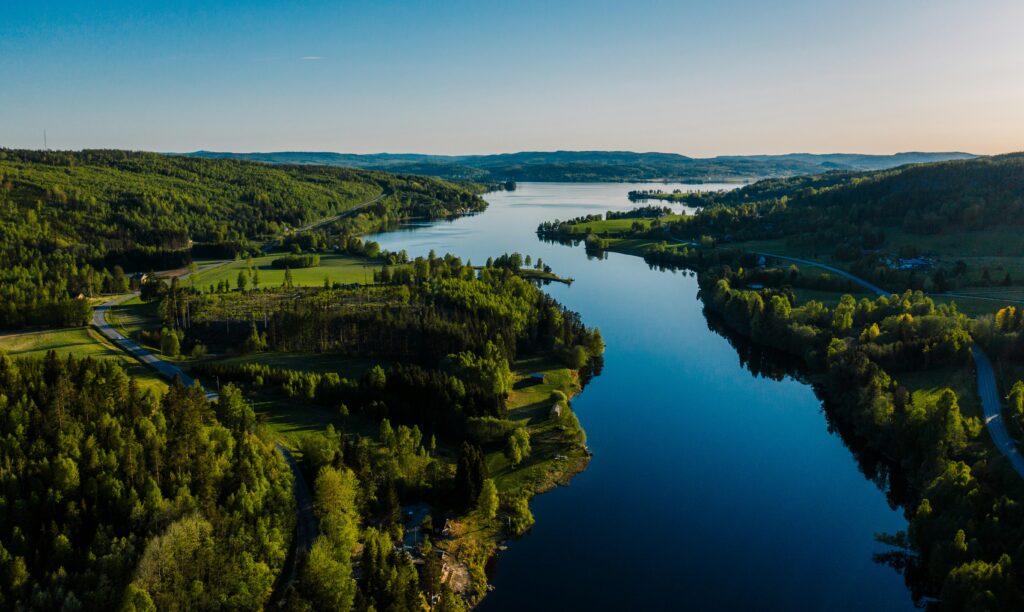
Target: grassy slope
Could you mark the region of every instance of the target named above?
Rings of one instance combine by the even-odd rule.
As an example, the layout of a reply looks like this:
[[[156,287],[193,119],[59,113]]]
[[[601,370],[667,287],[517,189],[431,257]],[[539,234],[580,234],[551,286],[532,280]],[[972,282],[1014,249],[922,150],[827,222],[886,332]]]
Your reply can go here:
[[[154,372],[111,344],[93,329],[88,327],[78,327],[65,329],[28,332],[0,336],[0,349],[15,357],[27,357],[42,358],[50,349],[62,356],[72,354],[78,357],[90,357],[96,359],[112,359],[120,364],[128,374],[136,378],[141,388],[161,393],[168,387]]]
[[[329,254],[322,254],[319,267],[295,269],[291,271],[294,284],[298,286],[323,286],[325,277],[329,277],[332,283],[373,283],[373,273],[381,268],[381,264],[375,260],[347,255]],[[248,260],[238,260],[198,274],[186,281],[201,291],[226,279],[234,289],[239,271],[248,268]],[[283,254],[274,254],[252,259],[253,267],[259,271],[260,285],[264,287],[281,286],[284,281],[284,270],[272,267],[272,261],[278,258]]]

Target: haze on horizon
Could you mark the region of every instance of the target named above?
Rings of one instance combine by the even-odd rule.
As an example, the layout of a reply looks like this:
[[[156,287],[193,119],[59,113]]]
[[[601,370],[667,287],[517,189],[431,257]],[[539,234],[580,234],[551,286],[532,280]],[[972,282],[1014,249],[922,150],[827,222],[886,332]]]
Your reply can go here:
[[[427,2],[423,1],[286,3],[229,1],[11,3],[0,21],[0,147],[42,148],[45,128],[51,149],[118,148],[157,150],[400,152],[463,154],[559,149],[661,151],[696,156],[812,152],[967,151],[983,155],[1024,149],[1024,42],[1019,33],[1024,4],[1010,0],[970,3],[954,0],[888,2],[870,0],[829,3],[800,0],[758,3],[741,0],[674,2]]]

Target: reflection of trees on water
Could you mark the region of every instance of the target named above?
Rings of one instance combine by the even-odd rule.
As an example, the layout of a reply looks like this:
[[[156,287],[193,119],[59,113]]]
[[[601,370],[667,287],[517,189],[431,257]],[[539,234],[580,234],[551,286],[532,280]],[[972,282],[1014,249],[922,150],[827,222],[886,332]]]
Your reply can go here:
[[[579,372],[579,379],[581,390],[594,378],[600,375],[603,370],[604,364],[604,355],[598,355],[590,358],[588,362]]]
[[[822,407],[828,431],[837,435],[855,459],[859,471],[885,495],[889,507],[894,510],[904,509],[908,500],[906,475],[897,463],[869,446],[866,439],[856,434],[851,425],[842,421],[827,396],[817,374],[813,373],[802,360],[780,350],[755,344],[748,339],[729,328],[719,316],[704,307],[703,312],[709,329],[727,340],[736,351],[741,366],[755,376],[781,381],[788,377],[811,386]],[[931,604],[924,605],[926,577],[925,568],[921,567],[918,554],[908,543],[904,531],[896,534],[876,533],[876,540],[890,549],[873,555],[873,561],[890,567],[902,575],[916,606],[930,608]],[[691,269],[659,263],[647,262],[650,269],[693,277],[698,273]],[[577,247],[583,239],[549,236],[540,236],[544,242]],[[594,372],[587,377],[581,371],[581,384],[600,373],[603,361],[594,365]],[[588,248],[588,259],[607,259],[607,253],[603,252],[592,254]],[[699,291],[696,299],[701,299]]]
[[[868,445],[866,440],[855,433],[850,425],[839,418],[816,375],[800,360],[779,350],[754,344],[748,339],[730,329],[719,316],[705,308],[704,313],[709,330],[725,338],[736,351],[741,366],[755,376],[780,381],[788,377],[810,385],[822,405],[828,431],[836,434],[853,456],[861,473],[885,494],[888,505],[894,510],[903,509],[908,500],[908,494],[906,478],[898,463],[878,452]],[[874,561],[891,567],[903,576],[915,602],[920,602],[924,594],[924,571],[920,566],[916,552],[910,548],[902,532],[895,534],[877,534],[875,539],[891,549],[873,555]]]

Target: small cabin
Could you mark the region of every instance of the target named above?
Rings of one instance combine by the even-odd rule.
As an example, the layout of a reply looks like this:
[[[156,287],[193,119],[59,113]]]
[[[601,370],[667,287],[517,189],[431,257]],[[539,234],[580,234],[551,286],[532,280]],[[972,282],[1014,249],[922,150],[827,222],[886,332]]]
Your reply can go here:
[[[551,408],[550,413],[550,418],[559,418],[561,415],[561,406],[559,403],[555,403]]]

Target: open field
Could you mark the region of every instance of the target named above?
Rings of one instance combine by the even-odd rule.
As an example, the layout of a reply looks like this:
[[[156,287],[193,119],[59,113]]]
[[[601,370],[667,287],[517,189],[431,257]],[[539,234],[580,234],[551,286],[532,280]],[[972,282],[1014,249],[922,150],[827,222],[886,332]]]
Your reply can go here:
[[[904,373],[894,376],[898,382],[909,390],[914,401],[933,403],[944,389],[949,388],[956,392],[961,412],[965,417],[972,417],[983,418],[979,399],[977,395],[977,385],[975,375],[970,366],[958,367],[948,367]]]
[[[48,351],[53,350],[60,356],[72,354],[78,357],[90,357],[96,359],[112,359],[119,363],[129,375],[136,379],[141,388],[163,393],[167,388],[166,383],[154,372],[106,341],[103,337],[90,327],[78,327],[55,330],[46,330],[5,335],[0,335],[0,349],[15,357],[27,357],[42,358]]]
[[[525,379],[533,373],[544,373],[544,383],[522,387],[513,390],[508,399],[509,419],[527,427],[530,434],[532,450],[530,457],[517,468],[513,470],[507,458],[501,450],[491,451],[486,457],[488,469],[500,492],[524,488],[533,491],[541,491],[549,489],[581,470],[588,459],[581,449],[569,450],[556,420],[550,417],[552,391],[560,390],[570,398],[580,391],[575,373],[558,363],[546,358],[533,358],[519,361],[512,365],[517,381]],[[556,459],[556,455],[563,455],[566,459]]]
[[[261,393],[250,396],[254,409],[261,420],[265,422],[286,447],[293,450],[297,448],[299,439],[305,434],[322,431],[330,425],[338,430],[376,438],[379,427],[379,422],[356,415],[342,416],[338,410],[287,398],[281,394],[271,393]]]
[[[630,230],[634,223],[638,222],[646,228],[650,226],[654,219],[648,218],[626,218],[622,219],[617,219],[587,222],[578,224],[571,227],[572,233],[576,234],[585,235],[588,229],[597,234],[602,234],[606,232],[614,233]],[[673,214],[663,216],[659,220],[666,223],[678,220],[686,216],[682,214]]]
[[[366,258],[347,255],[331,254],[322,254],[319,267],[291,269],[294,284],[298,286],[322,286],[326,277],[333,283],[373,283],[373,273],[382,267],[378,261]],[[248,260],[243,259],[234,261],[207,271],[198,273],[185,282],[193,284],[197,289],[204,290],[225,280],[230,284],[231,288],[235,288],[239,271],[249,268]],[[285,270],[273,267],[272,262],[285,254],[281,253],[268,255],[252,259],[252,267],[259,272],[260,286],[269,287],[283,285]]]
[[[161,326],[159,311],[159,302],[155,301],[147,303],[142,301],[136,296],[110,308],[107,313],[107,319],[111,325],[124,335],[138,340],[137,333],[143,331],[159,331]]]
[[[386,366],[382,361],[366,358],[350,358],[327,353],[296,353],[270,352],[230,357],[218,360],[214,363],[226,365],[241,365],[251,363],[256,363],[271,367],[301,371],[321,373],[335,372],[344,377],[351,378],[359,378],[375,365],[379,364]]]

